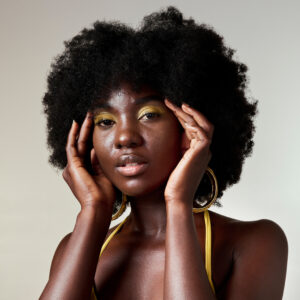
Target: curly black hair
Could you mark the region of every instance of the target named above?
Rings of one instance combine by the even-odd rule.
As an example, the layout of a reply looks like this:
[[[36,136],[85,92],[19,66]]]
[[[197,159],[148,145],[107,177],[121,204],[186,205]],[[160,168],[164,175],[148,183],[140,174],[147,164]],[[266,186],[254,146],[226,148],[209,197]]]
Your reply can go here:
[[[244,159],[252,153],[254,129],[253,119],[257,113],[257,101],[250,101],[246,95],[247,89],[247,67],[233,58],[235,51],[224,44],[223,37],[216,33],[213,28],[205,24],[196,24],[193,19],[185,19],[177,8],[172,6],[144,17],[141,25],[136,30],[118,22],[104,22],[96,21],[90,29],[85,28],[77,35],[70,40],[64,42],[65,50],[53,60],[48,78],[47,90],[43,98],[44,112],[47,116],[48,144],[51,153],[49,161],[52,165],[61,169],[65,167],[67,163],[65,148],[68,133],[73,119],[81,124],[87,111],[97,103],[97,99],[107,99],[111,92],[119,88],[124,81],[130,83],[137,92],[141,86],[147,85],[163,95],[177,105],[184,102],[202,112],[214,126],[214,136],[210,147],[212,155],[209,165],[214,171],[218,180],[219,188],[218,200],[226,188],[239,181]],[[212,188],[205,175],[196,193],[196,200],[208,195]],[[115,202],[115,211],[120,205],[120,196]],[[220,206],[220,201],[215,202]]]

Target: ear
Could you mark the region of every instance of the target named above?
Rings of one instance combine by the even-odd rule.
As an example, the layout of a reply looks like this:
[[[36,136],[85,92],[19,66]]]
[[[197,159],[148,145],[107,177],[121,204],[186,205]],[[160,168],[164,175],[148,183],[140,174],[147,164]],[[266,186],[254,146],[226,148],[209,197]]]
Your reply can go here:
[[[188,137],[187,136],[185,131],[182,132],[181,145],[181,151],[183,156],[184,154],[190,147],[190,141]]]

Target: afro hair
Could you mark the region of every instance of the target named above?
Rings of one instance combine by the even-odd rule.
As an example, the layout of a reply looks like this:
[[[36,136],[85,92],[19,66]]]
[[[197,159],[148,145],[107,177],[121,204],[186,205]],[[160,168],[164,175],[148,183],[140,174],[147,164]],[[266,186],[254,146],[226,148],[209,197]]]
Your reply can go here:
[[[244,159],[252,153],[254,129],[253,119],[257,113],[257,101],[250,102],[246,95],[247,87],[246,65],[237,61],[233,57],[235,51],[224,44],[223,37],[216,33],[213,28],[205,24],[196,24],[193,19],[184,19],[180,11],[173,6],[145,16],[139,28],[135,29],[118,22],[104,22],[96,21],[90,29],[85,28],[69,41],[64,42],[65,48],[62,54],[55,57],[48,75],[47,90],[43,98],[43,105],[47,120],[48,145],[51,152],[49,162],[61,170],[68,164],[65,149],[68,133],[74,118],[81,125],[87,111],[97,103],[97,99],[107,99],[111,92],[119,88],[124,81],[128,82],[137,90],[143,85],[149,86],[178,105],[184,102],[202,112],[214,126],[214,134],[210,147],[212,155],[209,165],[214,171],[218,180],[219,191],[218,199],[222,197],[223,193],[226,188],[239,181]],[[196,192],[195,200],[201,199],[209,194],[211,190],[210,182],[205,175]],[[121,205],[121,197],[117,196],[114,211]]]

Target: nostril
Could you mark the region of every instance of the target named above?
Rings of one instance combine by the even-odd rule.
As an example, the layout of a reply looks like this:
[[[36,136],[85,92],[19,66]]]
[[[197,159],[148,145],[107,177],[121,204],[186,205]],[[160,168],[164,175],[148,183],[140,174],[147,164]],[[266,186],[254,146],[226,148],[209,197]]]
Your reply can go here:
[[[138,146],[138,144],[134,142],[129,142],[127,143],[118,143],[116,147],[117,149],[128,148],[134,148]]]
[[[139,134],[141,133],[131,130],[128,130],[124,131],[117,136],[116,135],[115,146],[118,149],[120,149],[124,147],[128,148],[132,148],[140,146],[143,142],[143,137]]]

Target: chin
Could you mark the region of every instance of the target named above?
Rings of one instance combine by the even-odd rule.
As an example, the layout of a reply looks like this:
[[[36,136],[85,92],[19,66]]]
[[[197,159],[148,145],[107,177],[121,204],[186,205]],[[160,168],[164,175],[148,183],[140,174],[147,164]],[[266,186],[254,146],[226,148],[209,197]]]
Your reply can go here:
[[[141,179],[140,177],[128,179],[127,181],[120,185],[120,180],[117,185],[118,189],[128,196],[135,197],[141,197],[154,193],[158,190],[161,190],[165,188],[169,174],[165,176],[160,178],[156,178],[155,182],[154,180],[152,179],[156,177],[148,178]]]

